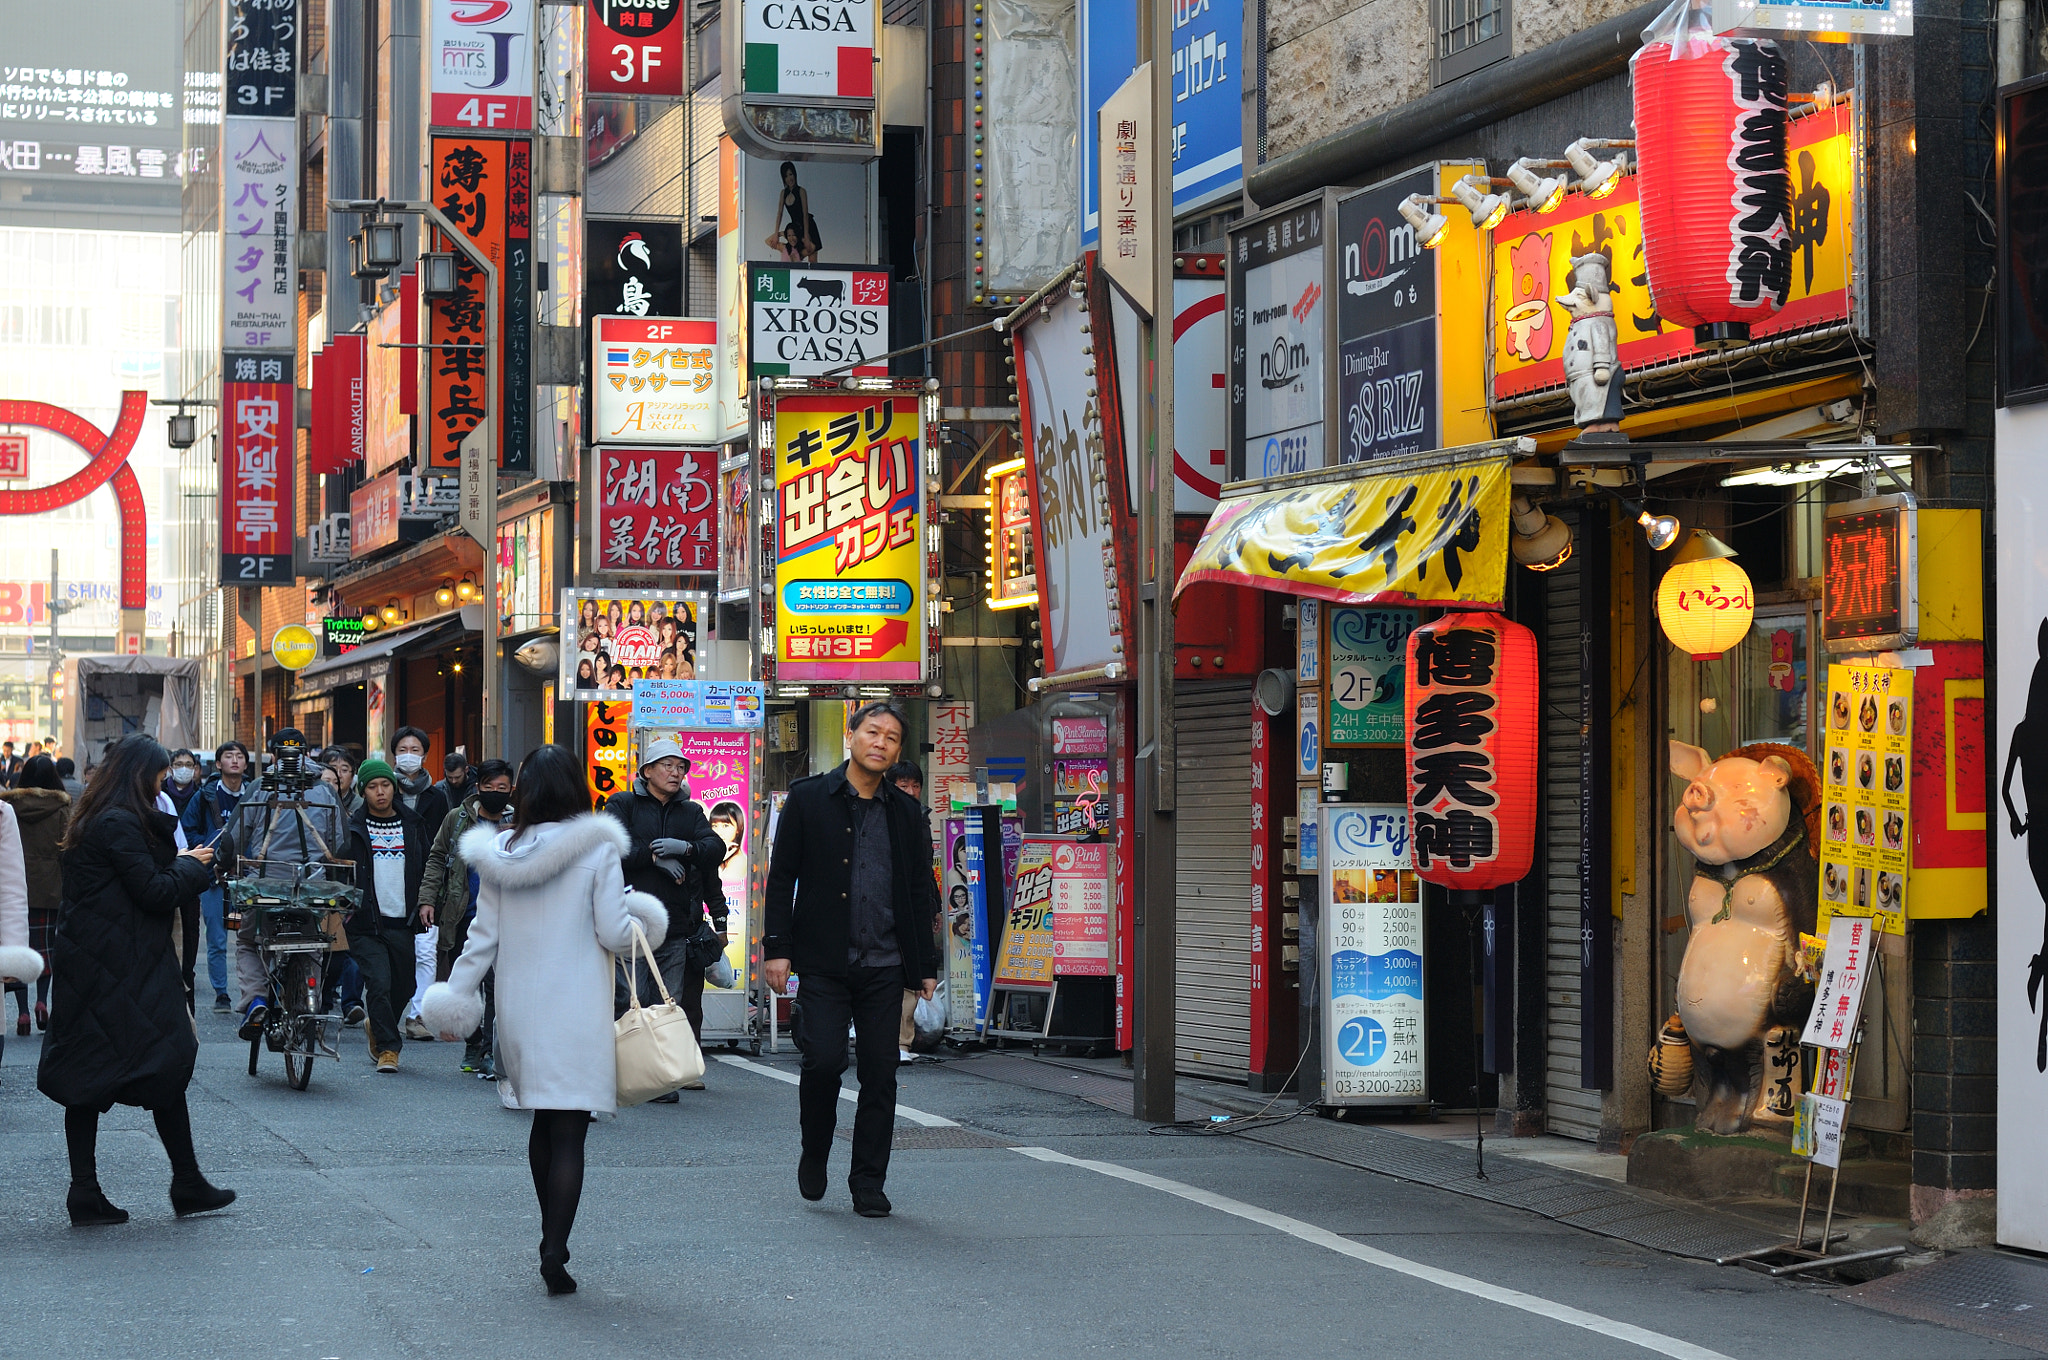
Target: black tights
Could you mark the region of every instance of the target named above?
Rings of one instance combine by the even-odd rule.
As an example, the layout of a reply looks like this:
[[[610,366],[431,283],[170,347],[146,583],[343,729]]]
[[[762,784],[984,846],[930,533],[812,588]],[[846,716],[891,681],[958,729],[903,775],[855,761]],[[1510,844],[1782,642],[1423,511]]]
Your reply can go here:
[[[567,1244],[580,1201],[584,1172],[584,1147],[591,1116],[586,1111],[536,1109],[529,1140],[529,1163],[542,1216],[541,1256],[568,1259]]]
[[[157,1131],[172,1165],[174,1182],[189,1183],[203,1180],[196,1158],[187,1103],[181,1092],[174,1103],[160,1105],[152,1111]],[[73,1186],[97,1186],[96,1141],[100,1113],[88,1107],[65,1107],[65,1133]]]

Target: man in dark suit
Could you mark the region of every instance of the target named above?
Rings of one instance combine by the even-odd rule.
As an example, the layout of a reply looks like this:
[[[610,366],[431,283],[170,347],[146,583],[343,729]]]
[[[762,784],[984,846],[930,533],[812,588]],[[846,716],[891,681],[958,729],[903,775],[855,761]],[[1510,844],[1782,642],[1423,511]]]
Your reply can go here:
[[[804,1199],[818,1201],[825,1193],[842,1075],[848,1063],[846,1033],[853,1024],[859,1087],[848,1185],[856,1212],[866,1217],[886,1217],[892,1208],[883,1190],[893,1138],[902,993],[909,987],[930,998],[936,987],[935,928],[937,904],[929,830],[922,807],[883,778],[902,752],[906,726],[901,710],[887,700],[857,708],[848,721],[849,759],[834,770],[792,784],[771,851],[763,945],[765,979],[772,992],[782,994],[793,969],[801,978],[797,1037],[802,1056],[800,1099],[802,1150],[797,1179]]]

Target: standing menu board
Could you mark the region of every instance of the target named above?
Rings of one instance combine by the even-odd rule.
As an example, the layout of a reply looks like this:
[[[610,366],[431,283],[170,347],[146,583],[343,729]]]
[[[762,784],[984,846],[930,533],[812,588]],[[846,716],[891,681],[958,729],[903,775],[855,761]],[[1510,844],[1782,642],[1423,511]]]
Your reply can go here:
[[[1819,913],[1819,927],[1824,933],[1833,914],[1875,918],[1886,932],[1903,933],[1910,819],[1913,675],[1911,670],[1838,664],[1829,666]]]
[[[1403,805],[1325,804],[1318,810],[1322,829],[1323,1011],[1327,1073],[1324,1099],[1331,1104],[1410,1104],[1426,1100],[1423,964],[1424,938],[1420,880],[1411,863],[1408,811]]]

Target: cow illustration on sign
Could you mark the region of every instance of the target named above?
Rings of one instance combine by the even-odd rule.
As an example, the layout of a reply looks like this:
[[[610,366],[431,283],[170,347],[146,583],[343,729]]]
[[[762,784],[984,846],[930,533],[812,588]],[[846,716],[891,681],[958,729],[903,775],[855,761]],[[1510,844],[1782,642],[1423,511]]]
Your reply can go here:
[[[2048,834],[2038,838],[2031,834],[2031,813],[2037,808],[2048,808],[2048,619],[2042,620],[2037,636],[2037,659],[2029,684],[2025,709],[2008,740],[2008,755],[2001,783],[2001,797],[2009,817],[2010,832],[2013,838],[2027,837],[2026,860],[2044,904],[2048,904]],[[2048,1073],[2048,1009],[2040,1004],[2044,981],[2048,981],[2048,919],[2044,919],[2043,947],[2029,961],[2026,988],[2030,1010],[2040,1012],[2041,1022],[2036,1049],[2036,1070]],[[2016,766],[2028,809],[2024,816],[2013,803],[2010,790]]]

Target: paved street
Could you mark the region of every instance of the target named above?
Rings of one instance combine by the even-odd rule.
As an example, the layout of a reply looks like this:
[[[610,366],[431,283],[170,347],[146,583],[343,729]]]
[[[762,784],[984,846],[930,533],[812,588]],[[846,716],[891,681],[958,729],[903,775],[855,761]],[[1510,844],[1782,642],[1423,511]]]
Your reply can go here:
[[[1228,1138],[1164,1138],[1103,1107],[930,1064],[904,1073],[902,1137],[962,1141],[944,1119],[1017,1147],[899,1148],[889,1183],[897,1215],[873,1222],[850,1212],[842,1140],[827,1200],[808,1206],[795,1194],[796,1101],[790,1057],[713,1066],[705,1093],[629,1111],[591,1131],[588,1181],[572,1247],[581,1293],[548,1299],[534,1269],[539,1222],[525,1161],[526,1118],[499,1109],[493,1087],[460,1074],[454,1045],[408,1045],[400,1075],[377,1077],[356,1041],[301,1094],[286,1090],[274,1056],[252,1081],[227,1019],[208,1014],[191,1107],[203,1166],[242,1198],[223,1215],[177,1223],[164,1196],[169,1173],[145,1113],[119,1109],[103,1123],[100,1169],[109,1195],[136,1215],[125,1227],[74,1232],[63,1217],[65,1166],[58,1110],[32,1090],[39,1040],[9,1038],[0,1072],[0,1175],[10,1191],[0,1302],[11,1354],[187,1358],[735,1355],[1234,1356],[1304,1355],[1754,1358],[1839,1355],[1871,1360],[2012,1356],[2032,1353],[1840,1303],[1827,1290],[1659,1255],[1519,1212]]]

